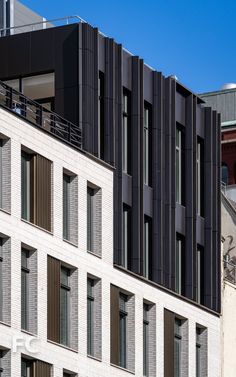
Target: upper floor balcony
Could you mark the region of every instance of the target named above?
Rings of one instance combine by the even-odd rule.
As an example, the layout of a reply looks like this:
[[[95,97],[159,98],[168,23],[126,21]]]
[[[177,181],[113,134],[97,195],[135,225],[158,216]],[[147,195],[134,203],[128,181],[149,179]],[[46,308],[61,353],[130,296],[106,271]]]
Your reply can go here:
[[[21,92],[1,81],[0,82],[0,107],[4,108],[27,121],[28,122],[37,127],[68,144],[77,148],[82,149],[82,127],[72,123],[55,113],[51,109],[51,103],[47,104],[43,102],[44,105],[26,96]]]

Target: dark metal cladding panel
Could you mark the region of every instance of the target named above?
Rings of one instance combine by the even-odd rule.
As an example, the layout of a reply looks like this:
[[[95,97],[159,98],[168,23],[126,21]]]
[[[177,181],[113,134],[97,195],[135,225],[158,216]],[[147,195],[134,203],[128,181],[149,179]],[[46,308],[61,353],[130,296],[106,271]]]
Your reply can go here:
[[[193,257],[192,264],[192,292],[193,294],[192,299],[196,299],[196,266],[197,238],[197,228],[198,224],[197,219],[197,167],[196,163],[197,155],[197,100],[196,96],[193,96],[193,142],[192,146],[193,152],[193,164],[192,168],[193,172],[192,176],[193,182],[193,203],[192,207],[193,217],[192,219],[193,223],[192,249],[192,259]]]
[[[165,110],[164,115],[165,139],[164,141],[165,145],[164,158],[163,162],[164,166],[164,171],[163,178],[165,182],[165,187],[163,195],[164,197],[164,211],[165,215],[164,222],[164,252],[163,250],[164,260],[163,268],[164,278],[163,283],[166,288],[171,288],[171,227],[172,223],[171,214],[171,204],[172,195],[171,182],[172,184],[171,175],[171,158],[172,150],[171,152],[172,142],[171,136],[172,131],[171,116],[171,105],[172,91],[171,85],[172,79],[168,77],[165,81]]]
[[[193,193],[193,165],[195,161],[193,159],[193,143],[195,142],[194,138],[193,125],[193,95],[189,95],[186,99],[186,115],[185,138],[185,190],[186,222],[186,228],[185,235],[186,233],[185,246],[186,244],[185,251],[185,294],[188,298],[193,299],[193,239],[194,235],[193,218],[194,215],[193,210],[193,204],[194,200]]]
[[[115,51],[116,47],[114,43],[113,39],[107,38],[105,40],[105,103],[104,126],[104,160],[109,163],[113,165],[115,161],[115,157],[114,150],[115,152],[114,143],[115,129],[114,131],[115,123],[114,119],[115,117],[115,61],[116,56]]]
[[[140,253],[141,249],[140,240],[140,222],[141,212],[140,208],[141,198],[140,199],[141,194],[140,159],[141,159],[140,150],[140,126],[141,128],[140,119],[140,105],[141,95],[140,91],[141,87],[140,82],[141,73],[140,73],[143,66],[140,61],[139,57],[132,57],[132,82],[131,105],[131,119],[132,139],[133,143],[131,152],[132,178],[132,200],[133,204],[132,211],[132,239],[130,267],[131,271],[140,274]]]
[[[217,203],[217,199],[218,179],[217,162],[218,146],[213,139],[212,144],[212,159],[213,163],[212,182],[213,192],[212,190],[213,202],[214,204],[212,210],[212,221],[213,219],[212,228],[212,265],[211,263],[213,276],[212,283],[212,298],[213,299],[212,304],[214,309],[216,306],[216,302],[217,280],[215,279],[217,268],[217,236],[218,220],[217,216],[219,203]],[[213,135],[217,135],[217,115],[216,111],[212,111],[212,129]]]
[[[115,125],[116,123],[115,132],[115,165],[116,167],[114,175],[114,262],[121,265],[122,246],[123,248],[122,242],[123,238],[122,229],[122,216],[123,212],[122,199],[122,145],[121,140],[123,139],[122,132],[122,97],[123,93],[122,84],[122,45],[116,45],[115,74]]]
[[[144,150],[143,146],[144,140],[143,142],[144,130],[144,65],[143,60],[140,60],[140,232],[140,268],[140,273],[143,274],[143,265],[144,237],[144,200],[146,199],[144,189],[144,161],[143,156]]]
[[[83,23],[82,26],[82,97],[82,112],[83,134],[83,143],[84,149],[98,157],[98,142],[99,138],[98,129],[98,30],[91,27],[90,25]]]
[[[211,137],[213,136],[212,127],[212,113],[211,108],[205,108],[205,142],[204,146],[205,172],[205,204],[204,208],[205,218],[205,234],[204,257],[204,286],[205,290],[204,295],[204,303],[207,307],[212,308],[212,273],[213,275],[212,266],[212,235],[213,227],[212,229],[213,211],[213,198],[212,193],[213,189],[212,185],[213,179],[212,180],[213,173],[212,145],[215,140]]]
[[[217,152],[217,161],[216,165],[217,171],[217,195],[216,200],[218,204],[218,212],[216,213],[217,219],[217,235],[216,248],[217,252],[216,257],[217,260],[215,277],[216,281],[216,300],[215,309],[217,312],[221,312],[221,115],[217,113],[217,128],[216,126],[217,132],[216,140]]]
[[[172,79],[171,82],[171,156],[170,167],[171,173],[170,177],[171,197],[170,220],[171,224],[170,233],[170,259],[171,281],[171,287],[174,291],[175,287],[175,258],[176,236],[176,228],[175,219],[176,203],[175,180],[175,158],[176,136],[176,81]]]
[[[153,242],[152,265],[152,269],[151,274],[152,280],[160,284],[163,284],[163,252],[164,248],[163,243],[163,231],[164,209],[164,204],[163,197],[165,190],[163,162],[164,164],[164,150],[165,146],[164,127],[164,78],[160,72],[153,72],[153,90],[152,133],[152,160],[153,158],[152,167],[153,201]]]

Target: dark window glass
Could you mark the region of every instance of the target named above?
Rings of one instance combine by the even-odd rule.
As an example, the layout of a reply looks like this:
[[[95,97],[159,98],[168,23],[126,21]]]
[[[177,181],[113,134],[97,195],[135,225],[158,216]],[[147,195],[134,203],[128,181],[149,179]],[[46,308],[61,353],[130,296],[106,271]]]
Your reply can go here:
[[[200,216],[204,216],[204,143],[202,139],[198,137],[197,142],[197,212]]]
[[[152,256],[152,219],[146,216],[144,218],[144,238],[143,257],[143,276],[145,276],[147,278],[151,277],[150,276],[151,254]]]
[[[182,337],[181,324],[181,320],[180,320],[176,318],[175,320],[174,327],[174,377],[181,377],[181,347]]]
[[[71,176],[68,175],[64,173],[63,176],[63,238],[67,240],[69,240],[70,228],[69,217],[70,219],[70,206],[71,196],[70,192]]]
[[[152,118],[151,120],[152,114],[152,108],[150,104],[145,103],[144,108],[144,125],[143,146],[144,166],[144,183],[147,185],[151,186],[152,160],[152,155],[151,150],[152,152],[151,143],[152,141],[151,136],[152,122],[151,124]]]
[[[149,356],[149,323],[148,316],[149,306],[146,304],[144,304],[143,307],[143,374],[144,376],[148,376],[148,372]]]
[[[94,307],[94,299],[95,301],[94,294],[94,280],[88,278],[87,283],[87,353],[92,356],[94,356]]]
[[[204,248],[198,245],[197,247],[196,266],[196,301],[201,304],[203,304],[204,300]]]
[[[28,360],[22,359],[21,364],[21,377],[31,377],[33,371],[32,370],[33,368],[32,367],[33,363],[32,362]]]
[[[201,345],[201,339],[200,334],[201,336],[201,329],[197,327],[196,330],[196,377],[201,377]]]
[[[123,133],[122,140],[122,157],[123,171],[128,174],[131,174],[131,126],[130,107],[131,109],[130,102],[130,93],[128,90],[124,89],[123,94],[123,116],[122,135]]]
[[[185,204],[185,137],[183,129],[178,125],[176,129],[176,202],[183,205]]]
[[[3,240],[4,239],[0,238],[0,321],[4,320],[3,319],[3,260]]]
[[[70,271],[69,269],[62,266],[61,269],[61,280],[60,301],[60,343],[64,345],[69,346],[69,317],[70,297],[70,287],[69,283],[70,277]]]
[[[131,242],[131,208],[125,205],[123,205],[123,247],[121,261],[121,265],[126,268],[128,268],[129,250],[130,252]]]
[[[126,308],[127,296],[121,293],[120,292],[119,299],[119,365],[124,368],[126,368],[126,356],[127,336],[127,313]]]
[[[184,237],[178,234],[176,236],[176,240],[175,261],[175,291],[180,294],[184,294],[185,278],[185,242]]]
[[[87,250],[94,252],[94,225],[93,227],[94,221],[94,214],[95,208],[94,204],[95,198],[95,191],[93,188],[87,187]]]
[[[98,91],[99,91],[98,95],[99,101],[98,112],[99,112],[98,116],[99,128],[98,126],[99,132],[99,140],[100,144],[99,149],[99,157],[102,159],[104,159],[104,154],[105,138],[104,119],[104,73],[100,71],[99,74],[99,80]]]
[[[21,175],[22,173],[21,180],[21,209],[22,213],[21,214],[22,218],[28,221],[30,221],[31,203],[30,196],[31,198],[31,163],[32,155],[30,155],[24,152],[22,152],[21,159]]]
[[[227,164],[223,163],[222,162],[221,173],[221,178],[222,182],[226,185],[228,185],[229,175],[228,168]]]
[[[27,330],[29,330],[29,276],[30,272],[29,265],[29,251],[24,249],[22,249],[21,256],[21,325],[22,329]]]

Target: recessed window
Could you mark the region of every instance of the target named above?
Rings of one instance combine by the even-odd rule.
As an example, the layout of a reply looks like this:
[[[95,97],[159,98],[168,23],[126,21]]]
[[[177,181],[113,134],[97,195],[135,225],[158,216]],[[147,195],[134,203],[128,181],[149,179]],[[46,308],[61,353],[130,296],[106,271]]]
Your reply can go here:
[[[146,276],[144,277],[149,278],[150,274],[150,270],[152,251],[152,220],[150,217],[146,216],[144,218],[144,237],[143,256],[143,276]]]
[[[51,161],[40,155],[22,150],[21,159],[21,213],[22,219],[29,221],[42,228],[51,231],[51,191],[52,165]]]
[[[14,89],[23,93],[27,97],[41,104],[45,107],[50,111],[54,111],[55,86],[55,77],[54,73],[50,73],[46,74],[38,75],[28,77],[11,80],[5,81],[5,83]]]
[[[143,374],[144,376],[148,376],[149,356],[149,312],[149,305],[145,304],[143,304]]]
[[[47,303],[48,324],[47,331],[48,339],[74,349],[76,350],[78,346],[78,338],[77,334],[78,326],[78,271],[73,267],[66,265],[59,260],[48,255],[48,268],[47,273],[48,279],[47,290],[48,288]]]
[[[9,309],[11,301],[11,242],[10,238],[2,238],[1,236],[0,241],[0,321],[10,324],[11,318],[11,314]]]
[[[144,124],[143,145],[144,166],[144,183],[147,185],[151,186],[152,166],[152,152],[151,154],[152,148],[151,149],[152,143],[151,133],[152,123],[152,109],[151,105],[145,102],[144,109]]]
[[[78,177],[71,173],[64,170],[63,173],[63,238],[77,245],[78,239]]]
[[[181,356],[181,351],[182,345],[181,347],[182,339],[182,324],[180,319],[176,318],[175,317],[174,328],[174,377],[181,377],[181,365],[182,361]]]
[[[99,100],[98,111],[98,119],[99,141],[98,156],[102,159],[104,159],[105,137],[104,118],[104,104],[105,106],[104,97],[104,83],[105,85],[104,78],[105,78],[104,73],[100,71],[99,74],[98,96]]]
[[[126,268],[128,268],[128,262],[130,253],[131,243],[131,208],[128,206],[124,204],[123,207],[123,245],[121,259],[121,265]]]
[[[111,285],[111,298],[110,307],[111,323],[110,332],[111,340],[110,347],[111,363],[134,372],[135,358],[134,359],[135,352],[135,320],[134,295],[132,295],[123,291],[117,287]]]
[[[184,237],[177,233],[176,237],[176,241],[175,260],[175,291],[179,294],[183,294],[184,292],[184,287],[185,267],[185,246]]]
[[[51,377],[52,367],[51,365],[40,360],[32,359],[28,359],[22,358],[21,361],[21,377],[32,377],[30,376],[37,377],[41,377],[39,376],[47,377]]]
[[[102,321],[101,312],[101,304],[102,306],[101,297],[101,280],[97,278],[88,276],[87,281],[87,351],[88,355],[101,359],[101,353],[102,334],[101,332],[102,328],[101,319]]]
[[[196,328],[196,377],[203,377],[206,375],[207,367],[207,348],[208,350],[207,343],[207,329],[203,327],[201,327],[197,325]]]
[[[4,138],[0,138],[0,208],[10,212],[11,208],[11,152],[10,139]]]
[[[131,102],[131,96],[129,91],[125,89],[124,88],[123,95],[123,112],[122,133],[122,158],[123,172],[128,173],[126,174],[131,174],[131,116],[130,112],[131,106],[130,100]]]
[[[184,178],[185,170],[184,155],[185,155],[184,151],[185,145],[185,136],[182,128],[178,125],[177,124],[176,131],[176,202],[180,204],[184,205],[185,197],[185,186],[184,188],[185,182]]]
[[[60,280],[61,278],[60,287],[60,339],[60,343],[64,345],[69,346],[69,335],[70,315],[69,311],[70,305],[70,270],[62,265],[61,269]]]
[[[197,211],[198,215],[203,216],[204,214],[204,144],[203,139],[199,138],[197,140]]]
[[[203,304],[204,300],[204,248],[199,245],[197,246],[196,263],[196,300],[199,304]]]
[[[102,252],[101,238],[102,236],[102,224],[101,207],[102,193],[100,188],[88,185],[87,188],[87,250],[97,255],[101,256]]]

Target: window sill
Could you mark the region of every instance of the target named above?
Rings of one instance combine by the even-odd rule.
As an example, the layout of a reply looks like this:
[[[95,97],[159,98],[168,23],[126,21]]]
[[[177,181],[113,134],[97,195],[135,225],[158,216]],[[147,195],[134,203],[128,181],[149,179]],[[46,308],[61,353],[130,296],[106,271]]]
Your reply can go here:
[[[0,212],[7,213],[5,214],[11,215],[11,212],[8,211],[2,208],[0,208]]]
[[[124,368],[112,363],[110,363],[110,365],[116,368],[124,371],[129,373],[133,375],[135,375],[135,372],[128,369]]]
[[[75,247],[78,248],[78,244],[76,244],[64,238],[63,237],[63,241],[69,244],[70,245]]]
[[[3,321],[0,321],[0,325],[5,325],[3,326],[11,327],[11,324],[7,323]]]
[[[53,235],[52,231],[49,231],[44,228],[41,227],[33,223],[22,218],[21,217],[21,221],[34,227],[45,232],[50,235]]]
[[[21,333],[22,332],[28,335],[35,337],[37,337],[37,334],[31,332],[23,329],[21,329]]]
[[[87,250],[87,253],[92,255],[100,259],[102,259],[102,256],[95,253],[91,251]]]
[[[59,343],[52,341],[47,339],[47,342],[54,345],[58,346],[69,351],[71,351],[75,353],[79,353],[77,352],[79,351],[74,349]]]
[[[96,357],[91,355],[87,354],[87,357],[96,361],[101,362],[102,362],[102,359]]]

